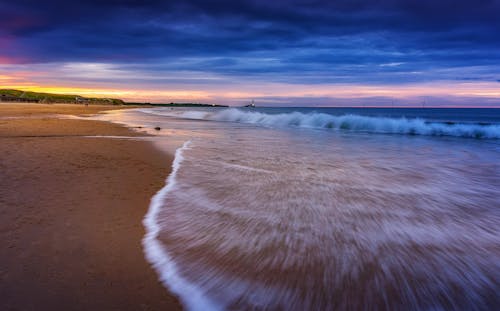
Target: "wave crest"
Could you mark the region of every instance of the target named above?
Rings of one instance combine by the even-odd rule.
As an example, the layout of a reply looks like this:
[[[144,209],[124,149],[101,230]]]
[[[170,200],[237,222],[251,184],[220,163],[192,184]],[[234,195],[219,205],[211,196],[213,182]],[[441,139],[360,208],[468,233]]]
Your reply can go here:
[[[230,108],[215,112],[203,111],[144,111],[145,112],[160,115],[192,119],[246,123],[267,126],[291,127],[327,129],[358,132],[434,136],[448,136],[485,139],[500,139],[500,125],[492,124],[488,125],[461,123],[430,122],[422,119],[395,118],[366,116],[350,114],[337,116],[329,114],[316,112],[306,113],[296,112],[272,114],[253,111],[244,111],[234,108]]]

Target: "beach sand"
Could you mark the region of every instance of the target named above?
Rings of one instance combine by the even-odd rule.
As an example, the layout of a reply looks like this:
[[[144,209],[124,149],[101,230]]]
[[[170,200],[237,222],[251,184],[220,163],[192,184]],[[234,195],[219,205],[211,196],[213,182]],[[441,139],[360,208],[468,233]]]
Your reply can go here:
[[[86,120],[56,119],[53,114],[83,115],[120,107],[108,106],[18,104],[0,103],[0,238],[2,245],[0,260],[0,310],[180,310],[180,304],[159,282],[155,273],[144,258],[141,242],[144,232],[142,221],[152,196],[163,186],[170,169],[172,158],[156,149],[150,142],[122,139],[81,137],[88,135],[138,136],[133,131],[110,123]],[[29,117],[29,119],[10,119],[11,116]]]

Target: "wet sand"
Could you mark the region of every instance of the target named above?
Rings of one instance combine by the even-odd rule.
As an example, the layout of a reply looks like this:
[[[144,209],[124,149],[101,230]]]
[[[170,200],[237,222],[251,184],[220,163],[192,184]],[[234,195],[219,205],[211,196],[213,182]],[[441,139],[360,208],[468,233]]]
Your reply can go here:
[[[156,275],[144,258],[141,242],[144,232],[142,221],[152,196],[162,187],[169,172],[172,158],[157,150],[149,142],[136,140],[82,137],[88,135],[138,136],[138,134],[119,126],[103,122],[86,120],[54,119],[53,114],[83,115],[120,107],[108,106],[13,104],[0,103],[0,239],[2,243],[0,258],[0,310],[180,310],[180,304],[159,282]],[[30,119],[10,119],[14,116]]]

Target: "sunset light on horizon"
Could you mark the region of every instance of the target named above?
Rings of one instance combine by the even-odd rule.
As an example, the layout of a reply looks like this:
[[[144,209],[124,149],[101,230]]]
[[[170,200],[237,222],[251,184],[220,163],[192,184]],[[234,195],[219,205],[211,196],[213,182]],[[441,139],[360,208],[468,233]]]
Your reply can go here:
[[[139,81],[130,82],[128,77],[134,76],[133,72],[122,73],[110,71],[111,65],[94,65],[92,76],[99,76],[100,83],[94,82],[90,79],[78,82],[82,78],[82,72],[70,73],[59,70],[40,72],[20,71],[10,75],[0,75],[0,82],[3,89],[17,89],[27,91],[61,94],[71,94],[94,97],[117,97],[126,101],[159,103],[178,102],[203,102],[209,104],[218,103],[236,106],[255,100],[268,106],[292,105],[297,106],[366,106],[369,100],[371,106],[386,106],[419,107],[424,101],[428,106],[443,107],[499,107],[500,90],[498,82],[456,81],[443,81],[412,83],[390,85],[373,83],[369,84],[342,83],[320,84],[306,84],[279,82],[262,83],[242,77],[236,81],[223,76],[211,77],[212,83],[204,83],[200,85],[184,84],[180,82],[160,86],[152,79],[144,78]],[[0,65],[0,67],[9,69],[19,65]],[[72,64],[58,65],[62,68],[74,67]],[[58,64],[50,64],[56,68]]]

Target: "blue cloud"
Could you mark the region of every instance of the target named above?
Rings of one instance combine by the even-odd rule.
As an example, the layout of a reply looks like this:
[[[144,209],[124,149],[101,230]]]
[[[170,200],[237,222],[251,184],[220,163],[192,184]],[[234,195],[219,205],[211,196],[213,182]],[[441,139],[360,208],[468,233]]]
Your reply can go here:
[[[448,79],[467,79],[495,81],[500,73],[497,65],[500,60],[500,19],[496,16],[500,10],[500,0],[466,1],[394,0],[320,1],[234,1],[222,0],[214,1],[192,0],[187,1],[131,0],[122,1],[108,0],[69,1],[55,0],[42,1],[19,0],[14,3],[0,0],[0,9],[5,17],[0,20],[0,34],[11,41],[0,49],[0,56],[17,58],[26,63],[61,62],[103,62],[117,64],[136,64],[138,70],[164,71],[185,70],[229,76],[254,76],[265,81],[287,81],[291,83],[379,82],[388,83],[404,83]]]

